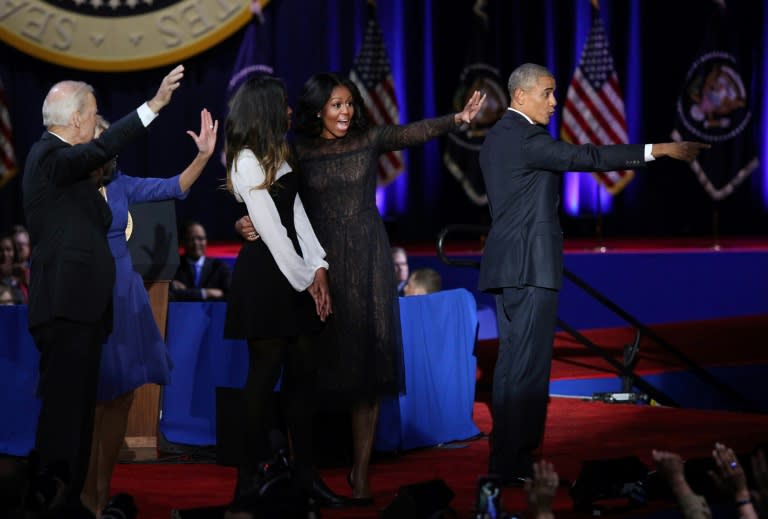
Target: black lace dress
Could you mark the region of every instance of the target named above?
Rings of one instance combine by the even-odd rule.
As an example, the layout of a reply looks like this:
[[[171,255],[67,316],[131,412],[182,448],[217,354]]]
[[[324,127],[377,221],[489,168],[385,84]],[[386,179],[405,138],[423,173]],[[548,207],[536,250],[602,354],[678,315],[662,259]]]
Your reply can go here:
[[[328,275],[334,310],[323,333],[324,339],[318,383],[320,391],[340,401],[370,400],[378,396],[404,394],[404,372],[399,305],[390,245],[383,222],[376,206],[377,164],[379,155],[385,152],[419,144],[455,129],[454,115],[398,126],[379,126],[335,140],[319,138],[298,140],[297,147],[299,162],[299,192],[316,235],[326,252],[329,265]]]

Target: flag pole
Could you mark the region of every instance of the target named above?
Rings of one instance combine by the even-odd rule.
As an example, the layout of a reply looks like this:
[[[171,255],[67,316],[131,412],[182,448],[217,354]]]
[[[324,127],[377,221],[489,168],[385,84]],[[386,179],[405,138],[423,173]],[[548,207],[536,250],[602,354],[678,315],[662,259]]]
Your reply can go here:
[[[720,238],[719,219],[719,212],[718,201],[714,199],[713,203],[712,218],[712,226],[713,240],[712,249],[716,251],[721,250]]]
[[[603,225],[603,214],[600,187],[600,183],[595,180],[596,190],[596,208],[597,212],[595,220],[595,233],[597,244],[595,250],[599,252],[606,252],[607,249],[604,242]]]

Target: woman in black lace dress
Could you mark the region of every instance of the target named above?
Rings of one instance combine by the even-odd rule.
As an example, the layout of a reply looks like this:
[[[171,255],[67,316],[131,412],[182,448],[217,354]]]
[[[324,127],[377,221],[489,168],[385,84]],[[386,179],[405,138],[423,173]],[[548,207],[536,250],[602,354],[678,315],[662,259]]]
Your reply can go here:
[[[381,396],[395,396],[405,391],[399,304],[389,240],[375,202],[377,179],[377,160],[382,153],[424,143],[430,139],[447,133],[472,120],[483,106],[486,97],[475,91],[462,112],[400,126],[383,125],[368,127],[359,92],[349,79],[332,73],[313,75],[305,84],[296,111],[297,152],[299,161],[299,192],[318,238],[325,248],[330,266],[329,284],[335,308],[323,333],[326,339],[318,379],[318,388],[328,400],[345,402],[352,411],[353,467],[349,475],[353,498],[371,501],[368,469]],[[245,237],[252,228],[241,220],[237,227]]]
[[[318,237],[325,248],[330,266],[329,283],[334,302],[334,312],[327,331],[332,338],[333,354],[320,373],[319,388],[351,404],[352,413],[354,465],[350,477],[354,498],[369,498],[371,494],[368,478],[368,467],[379,408],[379,396],[396,395],[404,391],[402,344],[398,302],[389,240],[375,202],[378,158],[382,153],[424,143],[431,138],[447,133],[472,120],[481,108],[484,98],[478,91],[474,93],[462,112],[402,126],[379,126],[367,127],[360,95],[350,79],[330,73],[313,75],[306,83],[296,106],[297,151],[300,169],[299,190]]]

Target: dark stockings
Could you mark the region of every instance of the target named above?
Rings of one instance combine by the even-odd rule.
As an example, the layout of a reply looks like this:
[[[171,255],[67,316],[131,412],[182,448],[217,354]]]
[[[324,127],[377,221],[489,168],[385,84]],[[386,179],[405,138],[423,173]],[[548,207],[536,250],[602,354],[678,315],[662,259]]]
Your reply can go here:
[[[273,458],[275,454],[270,438],[270,431],[276,427],[272,405],[274,388],[282,373],[280,393],[280,405],[290,436],[294,466],[301,486],[308,485],[311,480],[312,454],[312,423],[313,409],[312,402],[314,387],[315,368],[310,340],[305,337],[249,340],[249,372],[244,390],[245,422],[244,454],[238,478],[238,488],[242,485],[251,486],[258,475],[259,466]]]

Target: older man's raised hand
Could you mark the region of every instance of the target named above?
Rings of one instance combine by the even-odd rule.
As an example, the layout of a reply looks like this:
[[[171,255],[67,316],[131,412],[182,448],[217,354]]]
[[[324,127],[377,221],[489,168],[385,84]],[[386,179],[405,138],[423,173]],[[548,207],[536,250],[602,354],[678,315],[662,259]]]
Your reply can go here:
[[[184,65],[177,65],[170,73],[164,77],[156,94],[148,103],[150,109],[155,113],[157,113],[170,102],[173,93],[179,86],[184,74]]]

